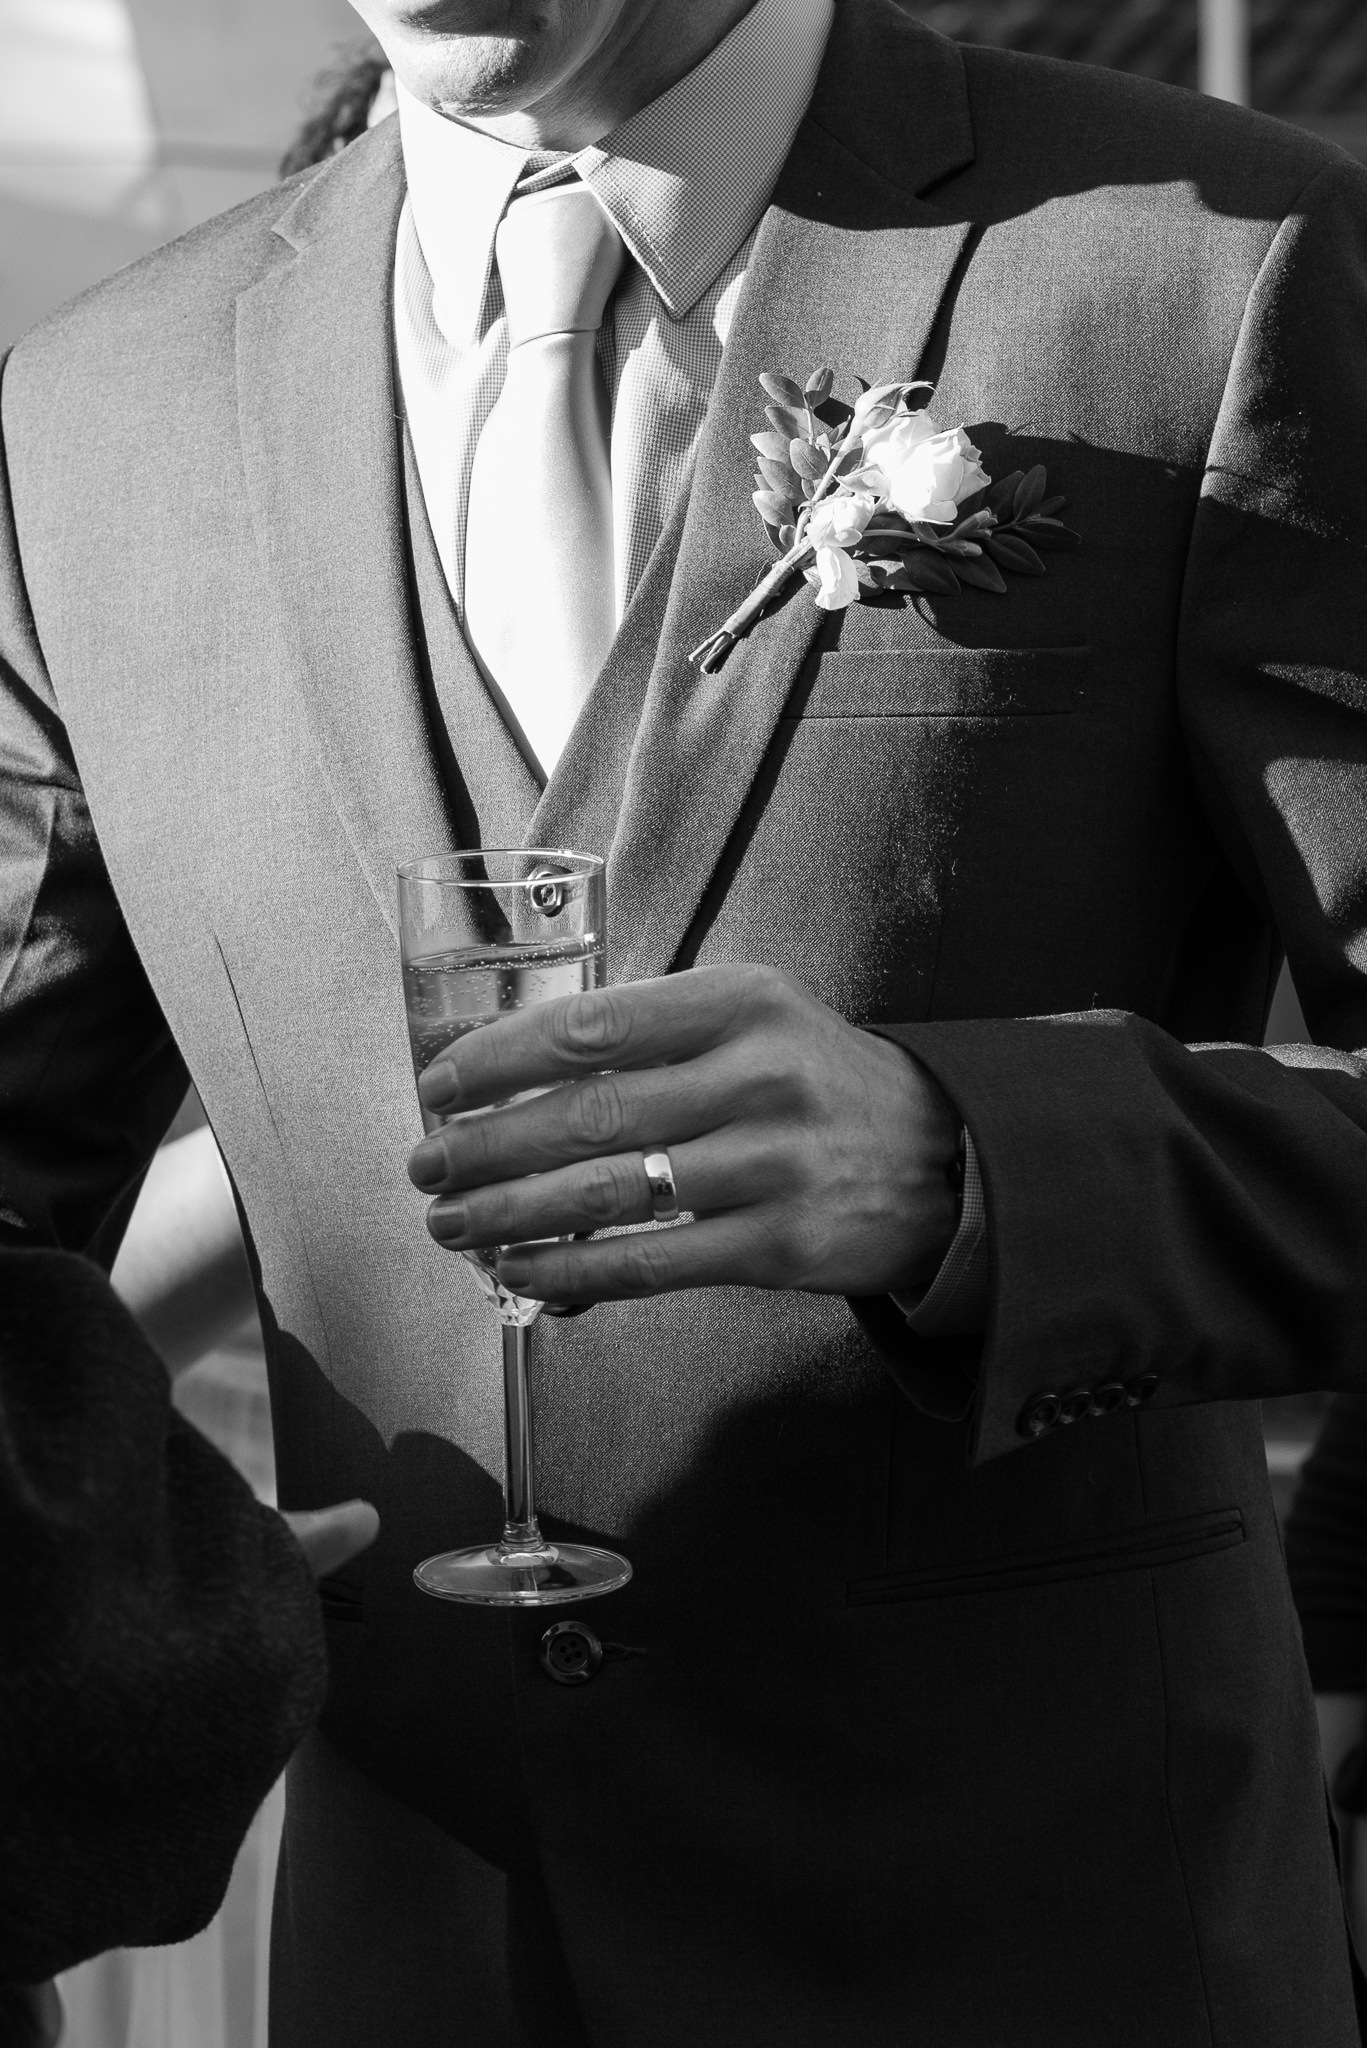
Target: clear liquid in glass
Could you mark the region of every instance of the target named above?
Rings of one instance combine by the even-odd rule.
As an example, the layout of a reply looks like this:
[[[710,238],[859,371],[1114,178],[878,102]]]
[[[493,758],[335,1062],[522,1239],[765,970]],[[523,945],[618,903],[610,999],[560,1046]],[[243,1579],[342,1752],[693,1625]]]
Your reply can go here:
[[[420,1076],[451,1044],[502,1015],[604,985],[605,947],[574,940],[556,944],[467,947],[420,957],[403,964],[405,1005],[415,1076]],[[530,1323],[541,1303],[510,1294],[498,1281],[496,1248],[483,1248],[463,1253],[503,1321]],[[451,1119],[423,1108],[424,1131],[429,1135]]]

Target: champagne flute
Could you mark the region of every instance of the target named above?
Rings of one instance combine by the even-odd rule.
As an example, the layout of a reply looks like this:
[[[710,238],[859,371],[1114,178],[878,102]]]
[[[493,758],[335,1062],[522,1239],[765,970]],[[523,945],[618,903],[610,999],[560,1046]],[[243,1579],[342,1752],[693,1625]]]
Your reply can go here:
[[[402,965],[407,1018],[415,1079],[459,1038],[509,1012],[603,985],[606,941],[605,865],[597,857],[551,850],[460,850],[407,862],[398,871]],[[497,1278],[497,1251],[485,1248],[464,1252],[501,1325],[505,1410],[505,1525],[498,1541],[428,1558],[413,1573],[419,1589],[440,1598],[486,1605],[544,1607],[612,1592],[630,1580],[631,1566],[622,1556],[592,1546],[548,1541],[539,1529],[534,1506],[533,1433],[528,1367],[530,1331],[544,1304],[512,1293]],[[424,1130],[429,1134],[449,1120],[422,1108]]]

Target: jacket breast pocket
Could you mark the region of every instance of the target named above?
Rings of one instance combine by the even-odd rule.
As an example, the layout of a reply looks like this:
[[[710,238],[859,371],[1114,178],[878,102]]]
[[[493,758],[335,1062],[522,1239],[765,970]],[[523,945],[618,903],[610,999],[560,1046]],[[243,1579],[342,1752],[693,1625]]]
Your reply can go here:
[[[1088,645],[1020,648],[980,648],[910,645],[903,647],[836,649],[823,653],[801,677],[786,715],[800,719],[935,718],[994,718],[1015,715],[1065,715],[1080,708],[1092,652]]]
[[[1246,1540],[1241,1510],[1228,1508],[1148,1523],[1136,1529],[996,1559],[969,1560],[925,1570],[903,1569],[853,1581],[847,1585],[847,1605],[870,1606],[1020,1589],[1107,1574],[1161,1568],[1236,1547]]]

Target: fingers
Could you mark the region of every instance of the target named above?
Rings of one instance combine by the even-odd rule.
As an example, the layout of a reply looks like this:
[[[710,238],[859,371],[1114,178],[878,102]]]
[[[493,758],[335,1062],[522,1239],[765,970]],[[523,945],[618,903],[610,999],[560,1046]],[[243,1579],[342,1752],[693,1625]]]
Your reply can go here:
[[[57,2048],[63,2037],[65,2016],[57,1984],[49,1980],[33,1986],[14,1983],[0,1983],[0,2039],[19,2048]]]
[[[432,1062],[419,1081],[419,1095],[427,1110],[444,1115],[502,1101],[523,1090],[601,1070],[660,1066],[699,1055],[731,1034],[744,1016],[791,987],[787,978],[767,968],[727,965],[584,993],[511,1013],[467,1035]]]
[[[289,1512],[282,1514],[304,1552],[315,1578],[322,1578],[337,1570],[373,1542],[379,1532],[379,1516],[371,1504],[361,1500],[354,1500],[317,1510]]]
[[[454,1192],[527,1175],[541,1175],[571,1161],[601,1158],[679,1141],[722,1125],[742,1108],[743,1076],[732,1072],[726,1054],[713,1052],[682,1067],[656,1067],[643,1072],[594,1075],[494,1111],[458,1116],[416,1147],[409,1160],[410,1179],[426,1193]]]
[[[473,1188],[466,1195],[439,1198],[428,1210],[428,1227],[433,1237],[446,1248],[458,1251],[589,1232],[650,1221],[653,1211],[641,1151],[637,1150],[521,1179]],[[753,1158],[738,1142],[724,1137],[671,1147],[670,1153],[680,1208],[698,1215],[759,1199],[766,1192],[763,1162]]]
[[[508,1288],[531,1299],[570,1302],[641,1298],[679,1289],[728,1284],[763,1285],[787,1284],[768,1277],[763,1232],[749,1215],[739,1213],[672,1228],[576,1244],[518,1245],[499,1260],[499,1277]]]
[[[930,1276],[952,1235],[955,1202],[949,1176],[958,1129],[954,1107],[904,1051],[854,1028],[788,977],[766,968],[727,965],[536,1005],[471,1032],[430,1068],[421,1086],[426,1107],[451,1119],[410,1158],[410,1176],[436,1201],[428,1223],[438,1241],[460,1252],[509,1245],[499,1269],[513,1291],[555,1302],[625,1299],[688,1287],[737,1284],[860,1294],[905,1291]],[[640,1154],[660,1145],[672,1153],[681,1207],[698,1219],[680,1229],[579,1242],[545,1243],[646,1221],[651,1211]]]

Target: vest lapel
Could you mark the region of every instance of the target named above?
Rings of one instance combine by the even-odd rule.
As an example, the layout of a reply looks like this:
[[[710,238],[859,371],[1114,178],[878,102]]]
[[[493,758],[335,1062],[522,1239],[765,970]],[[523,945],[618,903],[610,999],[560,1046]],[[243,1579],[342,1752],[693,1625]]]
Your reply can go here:
[[[391,928],[397,928],[394,868],[402,860],[453,844],[453,822],[440,777],[412,635],[390,341],[392,256],[403,186],[396,124],[389,124],[323,168],[275,225],[281,244],[274,268],[238,298],[237,317],[238,409],[247,488],[255,534],[288,659],[322,770],[360,865]]]
[[[541,781],[523,754],[484,681],[459,622],[431,531],[410,438],[404,433],[404,472],[415,595],[430,687],[448,746],[444,764],[461,845],[493,848],[521,846],[541,795]]]

